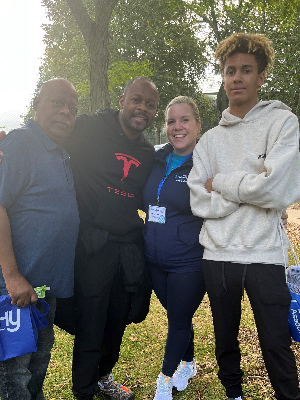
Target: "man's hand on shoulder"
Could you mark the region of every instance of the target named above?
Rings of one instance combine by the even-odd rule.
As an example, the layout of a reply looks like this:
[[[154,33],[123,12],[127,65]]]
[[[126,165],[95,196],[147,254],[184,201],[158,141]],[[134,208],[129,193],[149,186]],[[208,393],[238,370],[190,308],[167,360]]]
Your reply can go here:
[[[210,194],[213,190],[212,187],[212,183],[214,178],[209,178],[205,184],[205,188]]]
[[[16,305],[20,307],[26,307],[31,302],[35,302],[39,299],[34,289],[24,277],[19,273],[18,273],[6,278],[5,282],[8,292],[12,299],[11,304]]]

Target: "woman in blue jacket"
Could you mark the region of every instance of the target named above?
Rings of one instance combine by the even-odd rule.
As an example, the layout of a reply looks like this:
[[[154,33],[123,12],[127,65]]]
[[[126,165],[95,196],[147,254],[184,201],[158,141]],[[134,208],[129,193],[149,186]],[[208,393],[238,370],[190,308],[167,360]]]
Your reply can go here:
[[[156,153],[154,166],[151,174],[144,188],[143,198],[144,206],[147,211],[144,234],[145,246],[145,255],[152,281],[154,290],[163,307],[167,310],[168,324],[168,333],[162,370],[157,379],[157,388],[154,400],[172,400],[172,387],[175,386],[180,391],[186,389],[190,377],[196,376],[196,364],[194,358],[194,348],[192,319],[194,314],[201,302],[206,291],[201,264],[203,249],[199,242],[199,235],[203,221],[192,214],[190,207],[190,193],[187,184],[187,178],[192,166],[192,154],[201,125],[198,108],[191,98],[184,96],[180,96],[173,99],[168,105],[165,112],[167,136],[170,143],[166,145]]]

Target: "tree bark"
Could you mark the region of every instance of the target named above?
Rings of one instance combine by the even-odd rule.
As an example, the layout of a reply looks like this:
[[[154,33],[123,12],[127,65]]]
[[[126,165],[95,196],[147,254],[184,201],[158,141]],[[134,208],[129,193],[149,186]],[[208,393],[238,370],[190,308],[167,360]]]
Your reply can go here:
[[[223,84],[221,84],[221,85],[218,92],[217,97],[217,108],[220,114],[227,108],[228,108],[229,104]]]
[[[108,86],[108,73],[107,75],[109,58],[109,24],[114,7],[118,4],[118,0],[94,0],[95,8],[95,20],[92,20],[86,10],[81,0],[66,0],[82,34],[88,49],[90,62],[89,68],[90,74],[90,112],[93,112],[100,108],[104,108],[110,105]]]
[[[159,145],[161,142],[161,127],[157,127],[156,132],[156,138],[155,142],[157,142],[154,144]]]

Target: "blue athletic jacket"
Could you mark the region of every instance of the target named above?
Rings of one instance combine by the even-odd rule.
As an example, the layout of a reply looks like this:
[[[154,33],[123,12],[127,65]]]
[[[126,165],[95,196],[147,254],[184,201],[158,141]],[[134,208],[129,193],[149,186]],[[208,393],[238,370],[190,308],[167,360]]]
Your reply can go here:
[[[147,213],[144,229],[145,255],[146,261],[153,264],[165,271],[174,272],[191,272],[201,270],[201,263],[203,252],[203,248],[199,243],[199,235],[203,220],[193,215],[190,206],[190,191],[187,185],[187,177],[193,165],[192,157],[186,160],[184,164],[173,170],[166,179],[162,187],[160,194],[160,206],[166,207],[166,224],[148,222],[148,217],[149,205],[156,206],[156,200],[158,187],[165,173],[166,167],[166,157],[174,150],[169,142],[161,149],[157,151],[153,168],[151,173],[144,187],[143,196],[144,208]]]

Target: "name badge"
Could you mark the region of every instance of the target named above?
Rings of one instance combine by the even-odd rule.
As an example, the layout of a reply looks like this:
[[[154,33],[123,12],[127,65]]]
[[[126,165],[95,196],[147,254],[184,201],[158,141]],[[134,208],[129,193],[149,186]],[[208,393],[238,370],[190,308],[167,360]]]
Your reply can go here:
[[[148,221],[162,224],[165,224],[166,218],[166,207],[154,206],[149,205],[149,214]]]

